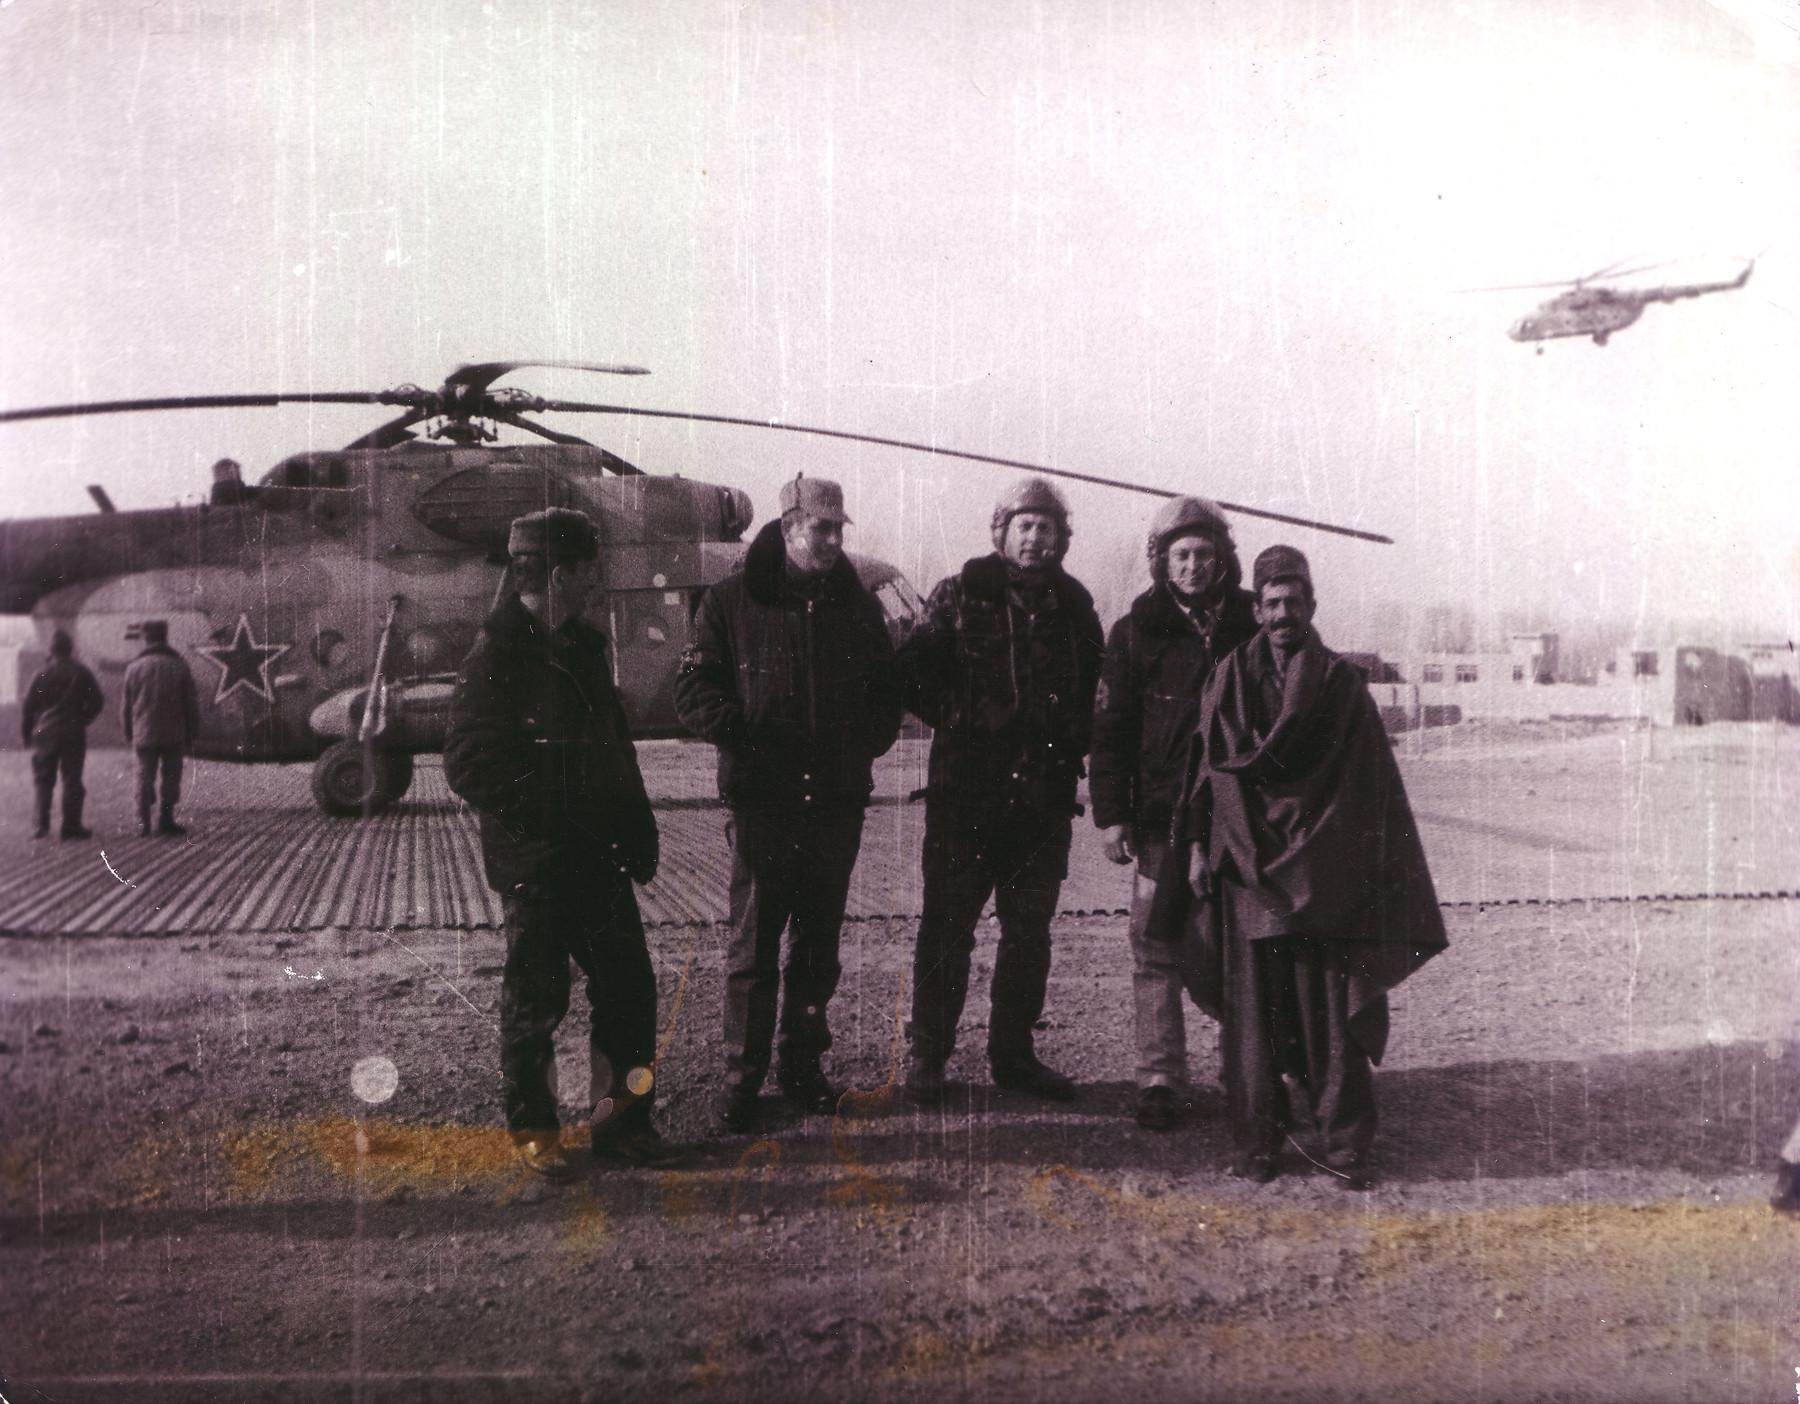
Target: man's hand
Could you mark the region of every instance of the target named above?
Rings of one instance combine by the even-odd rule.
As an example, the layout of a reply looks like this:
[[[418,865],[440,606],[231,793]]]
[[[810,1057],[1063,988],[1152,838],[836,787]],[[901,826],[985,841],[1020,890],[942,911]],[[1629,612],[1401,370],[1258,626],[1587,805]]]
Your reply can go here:
[[[1211,895],[1211,878],[1203,849],[1197,844],[1190,844],[1187,868],[1189,887],[1197,899],[1205,900]]]
[[[1100,835],[1103,851],[1108,860],[1117,865],[1125,865],[1131,863],[1135,857],[1129,838],[1127,826],[1122,824],[1101,828]]]

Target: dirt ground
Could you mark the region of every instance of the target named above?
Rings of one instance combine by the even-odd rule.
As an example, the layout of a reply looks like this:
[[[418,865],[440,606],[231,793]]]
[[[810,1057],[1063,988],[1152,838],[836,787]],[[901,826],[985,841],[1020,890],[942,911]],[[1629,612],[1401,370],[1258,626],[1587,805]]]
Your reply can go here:
[[[0,1388],[4,1400],[372,1399],[1379,1400],[1793,1400],[1800,1380],[1800,1226],[1766,1209],[1774,1156],[1800,1106],[1800,902],[1779,896],[1686,900],[1693,893],[1800,892],[1800,733],[1761,725],[1650,735],[1598,728],[1466,729],[1400,743],[1446,910],[1452,947],[1396,994],[1390,1052],[1379,1076],[1381,1181],[1370,1194],[1346,1193],[1290,1149],[1280,1179],[1256,1188],[1228,1179],[1213,1029],[1190,1018],[1195,1114],[1167,1136],[1131,1124],[1129,958],[1120,917],[1063,919],[1040,1051],[1082,1081],[1079,1102],[1053,1110],[993,1090],[981,1064],[984,998],[970,999],[948,1107],[924,1113],[893,1097],[913,927],[887,916],[847,925],[831,1070],[856,1089],[834,1118],[800,1118],[769,1098],[759,1135],[713,1136],[722,935],[706,924],[653,932],[661,989],[660,1121],[697,1153],[691,1170],[600,1173],[558,1190],[516,1170],[499,1127],[496,1026],[501,938],[490,930],[16,937],[0,941]],[[46,862],[23,833],[24,787],[7,761],[0,864]],[[587,1097],[580,994],[559,1045],[562,1100],[577,1109]],[[392,1062],[398,1089],[383,1100],[351,1071],[366,1058]],[[199,806],[195,841],[230,842],[229,825]],[[978,992],[993,957],[990,925],[978,950]]]

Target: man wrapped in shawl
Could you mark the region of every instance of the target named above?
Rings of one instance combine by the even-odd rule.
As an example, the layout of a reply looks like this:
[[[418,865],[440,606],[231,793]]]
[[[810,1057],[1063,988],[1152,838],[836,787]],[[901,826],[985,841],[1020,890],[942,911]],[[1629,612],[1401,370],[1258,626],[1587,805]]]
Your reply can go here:
[[[1212,674],[1202,703],[1185,801],[1177,813],[1153,929],[1182,936],[1185,979],[1197,1005],[1221,1021],[1224,1083],[1239,1152],[1231,1173],[1258,1182],[1274,1178],[1291,1116],[1284,1074],[1306,1090],[1323,1144],[1323,1164],[1349,1188],[1365,1189],[1373,1182],[1368,1155],[1377,1125],[1372,1069],[1386,1050],[1389,991],[1445,946],[1446,936],[1434,889],[1391,747],[1362,673],[1323,645],[1310,625],[1317,605],[1305,556],[1289,546],[1264,550],[1252,567],[1259,634],[1233,652]]]

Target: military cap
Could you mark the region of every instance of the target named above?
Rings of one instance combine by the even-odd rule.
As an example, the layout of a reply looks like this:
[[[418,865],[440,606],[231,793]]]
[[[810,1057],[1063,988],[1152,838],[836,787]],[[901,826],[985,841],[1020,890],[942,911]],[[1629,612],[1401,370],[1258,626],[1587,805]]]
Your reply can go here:
[[[560,561],[594,560],[599,554],[598,533],[592,521],[585,513],[573,509],[551,508],[520,517],[511,523],[508,540],[508,552],[514,556],[542,555]]]
[[[143,623],[141,629],[141,635],[144,642],[149,645],[166,645],[168,637],[168,626],[165,620],[148,620]]]
[[[831,480],[797,475],[794,479],[784,483],[780,492],[780,511],[783,516],[792,511],[798,511],[815,518],[842,524],[852,522],[845,512],[841,485]]]
[[[67,631],[59,628],[53,632],[49,646],[49,651],[52,656],[62,658],[71,657],[73,650],[73,640]]]
[[[1304,583],[1310,592],[1313,588],[1309,565],[1304,554],[1292,546],[1276,545],[1263,550],[1256,558],[1253,567],[1253,590],[1259,596],[1266,585],[1281,580],[1298,580]]]

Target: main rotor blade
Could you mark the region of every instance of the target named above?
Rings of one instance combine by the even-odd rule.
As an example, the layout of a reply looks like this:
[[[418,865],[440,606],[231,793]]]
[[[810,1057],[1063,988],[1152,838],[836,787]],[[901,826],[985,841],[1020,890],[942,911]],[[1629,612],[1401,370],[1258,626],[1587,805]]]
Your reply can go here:
[[[1682,260],[1666,260],[1629,267],[1625,266],[1630,260],[1623,260],[1578,278],[1508,285],[1493,285],[1452,290],[1458,294],[1537,289],[1555,287],[1575,287],[1582,286],[1602,278],[1626,277],[1668,266]]]
[[[369,405],[393,402],[390,392],[321,392],[317,393],[203,396],[108,401],[34,407],[0,412],[0,423],[141,411],[252,407],[272,407],[287,403],[309,403]]]
[[[1176,491],[1069,470],[1054,469],[1029,462],[891,438],[769,420],[566,401],[546,401],[542,408],[547,411],[598,413],[770,429],[904,449],[929,454],[1018,469],[1047,476],[1111,487],[1166,499],[1185,495]],[[1393,544],[1391,536],[1219,500],[1217,505],[1231,512],[1383,544]]]
[[[344,446],[345,450],[364,450],[393,448],[416,437],[409,432],[412,426],[430,418],[429,413],[422,409],[414,409],[362,435]]]
[[[558,360],[519,360],[462,365],[446,377],[445,386],[466,385],[483,392],[495,381],[514,370],[526,368],[543,368],[587,371],[597,373],[623,375],[646,375],[651,372],[646,368],[631,365],[603,364]]]
[[[1504,291],[1533,290],[1554,287],[1562,287],[1575,286],[1579,280],[1556,280],[1552,281],[1505,285],[1491,285],[1456,289],[1450,290],[1456,295]]]

